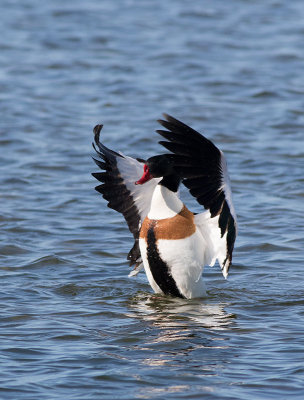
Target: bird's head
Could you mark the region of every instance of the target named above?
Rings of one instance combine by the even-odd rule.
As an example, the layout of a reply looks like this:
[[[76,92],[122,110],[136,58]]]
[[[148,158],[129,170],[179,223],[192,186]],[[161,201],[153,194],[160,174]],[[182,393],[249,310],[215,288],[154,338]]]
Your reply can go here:
[[[175,174],[174,169],[174,165],[172,159],[166,155],[158,155],[149,158],[144,165],[144,171],[142,176],[139,180],[134,183],[137,184],[143,184],[147,182],[153,178],[165,177],[170,175]]]

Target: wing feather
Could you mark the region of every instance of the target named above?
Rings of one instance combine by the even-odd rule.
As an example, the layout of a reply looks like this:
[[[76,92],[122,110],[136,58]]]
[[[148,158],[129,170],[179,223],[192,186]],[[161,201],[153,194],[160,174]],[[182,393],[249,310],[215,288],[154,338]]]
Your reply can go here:
[[[149,211],[152,195],[156,185],[159,180],[153,179],[146,183],[144,187],[140,185],[135,185],[135,183],[141,176],[143,172],[143,160],[138,161],[132,158],[116,152],[108,148],[100,142],[100,133],[103,125],[97,125],[94,129],[94,141],[93,146],[100,159],[93,159],[102,172],[91,173],[101,184],[95,187],[96,191],[102,194],[103,198],[108,201],[108,207],[122,213],[135,240],[134,246],[129,253],[127,258],[130,262],[130,265],[135,265],[134,272],[130,275],[135,275],[140,269],[142,262],[138,242],[140,228],[143,221]]]
[[[196,216],[196,223],[205,237],[210,236],[212,252],[210,263],[213,264],[215,259],[218,259],[225,277],[227,277],[229,268],[232,260],[232,254],[237,231],[236,217],[233,205],[229,179],[226,162],[224,155],[211,141],[193,129],[176,119],[164,113],[165,120],[157,121],[168,131],[162,130],[156,131],[168,141],[160,141],[159,143],[172,153],[176,172],[180,175],[183,180],[183,184],[188,188],[190,192],[196,199],[207,211]]]

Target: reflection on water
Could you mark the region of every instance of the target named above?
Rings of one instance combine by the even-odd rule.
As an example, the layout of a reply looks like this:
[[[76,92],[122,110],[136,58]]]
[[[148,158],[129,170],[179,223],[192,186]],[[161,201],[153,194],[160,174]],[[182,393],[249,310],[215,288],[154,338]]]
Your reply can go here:
[[[191,390],[191,385],[173,385],[162,388],[158,387],[153,387],[151,386],[148,388],[140,390],[136,397],[142,399],[156,398],[154,397],[159,395],[159,399],[161,395],[165,395],[173,393],[177,393],[186,392],[190,390]],[[213,387],[200,385],[202,386],[197,386],[196,389],[200,393],[206,392],[208,393],[212,393],[216,390]]]
[[[136,397],[139,398],[144,399],[148,399],[152,397],[157,396],[173,393],[177,393],[184,392],[188,390],[189,390],[189,385],[172,385],[164,388],[154,387],[149,387],[148,390],[146,389],[140,391]]]
[[[181,355],[186,356],[191,352],[209,348],[226,349],[228,344],[221,336],[209,334],[213,331],[226,330],[233,321],[233,316],[225,311],[225,304],[216,304],[208,303],[198,299],[192,300],[174,299],[159,295],[154,294],[149,296],[143,295],[136,296],[130,303],[131,312],[127,313],[129,317],[142,319],[143,321],[148,322],[149,330],[153,329],[153,335],[147,335],[145,345],[140,348],[145,351],[149,347],[156,345],[158,349],[164,349],[164,351],[156,352],[156,357],[144,358],[143,363],[152,366],[158,366],[172,363],[172,356]],[[171,346],[167,347],[170,342]],[[161,347],[162,344],[167,346]]]
[[[160,387],[157,379],[151,381],[149,387],[138,391],[136,397],[146,399],[172,393],[187,392],[193,389],[191,382],[194,373],[201,380],[201,384],[197,386],[195,390],[207,393],[215,392],[216,387],[206,384],[210,377],[216,380],[220,378],[220,371],[231,362],[231,358],[235,356],[236,351],[231,349],[229,342],[230,328],[235,325],[234,316],[225,310],[228,304],[212,302],[211,300],[194,299],[194,300],[175,299],[155,294],[149,295],[141,294],[132,298],[129,304],[129,311],[126,315],[134,319],[138,319],[142,321],[144,336],[143,341],[133,348],[141,354],[141,368],[148,368],[153,370],[158,377],[170,368],[179,378],[173,386],[171,381],[164,381]]]
[[[198,324],[202,327],[214,330],[225,330],[233,321],[234,316],[226,312],[225,309],[228,305],[227,303],[211,303],[206,300],[197,299],[189,300],[171,298],[155,294],[148,296],[144,295],[133,298],[130,307],[133,310],[132,317],[136,316],[142,318],[147,321],[152,321],[155,326],[162,329],[166,329],[170,328],[170,332],[173,328],[182,326],[184,321],[186,322],[185,326],[190,327],[188,320]]]

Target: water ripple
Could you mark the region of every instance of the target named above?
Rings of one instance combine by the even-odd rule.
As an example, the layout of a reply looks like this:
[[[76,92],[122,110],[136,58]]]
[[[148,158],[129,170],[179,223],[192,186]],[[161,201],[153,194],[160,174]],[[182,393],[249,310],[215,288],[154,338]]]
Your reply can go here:
[[[199,398],[252,400],[274,398],[303,399],[303,247],[303,67],[303,4],[299,0],[251,3],[237,0],[234,5],[219,1],[202,5],[200,1],[139,2],[129,1],[105,2],[76,0],[72,5],[56,0],[44,3],[34,0],[15,2],[4,0],[0,49],[0,100],[2,108],[0,131],[1,205],[0,210],[1,328],[1,399],[110,399]],[[152,294],[144,274],[129,280],[126,256],[133,243],[123,219],[106,207],[101,197],[93,190],[92,129],[96,123],[104,123],[103,138],[107,145],[132,156],[148,157],[161,151],[154,133],[161,112],[168,112],[191,124],[219,145],[227,156],[240,229],[229,279],[223,280],[218,267],[205,269],[208,299],[186,301]],[[199,211],[193,201],[184,195],[190,208]]]

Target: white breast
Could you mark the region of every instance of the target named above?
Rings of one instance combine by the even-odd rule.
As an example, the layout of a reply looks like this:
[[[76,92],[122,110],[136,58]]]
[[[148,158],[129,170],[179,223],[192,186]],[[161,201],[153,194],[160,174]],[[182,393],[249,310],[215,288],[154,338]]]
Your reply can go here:
[[[183,206],[182,201],[178,198],[177,194],[171,191],[165,187],[161,185],[157,185],[155,189],[152,197],[150,210],[148,214],[148,218],[156,220],[174,217],[177,214],[182,210]]]

